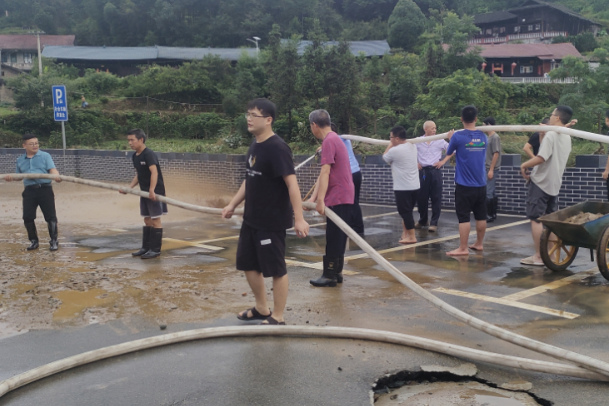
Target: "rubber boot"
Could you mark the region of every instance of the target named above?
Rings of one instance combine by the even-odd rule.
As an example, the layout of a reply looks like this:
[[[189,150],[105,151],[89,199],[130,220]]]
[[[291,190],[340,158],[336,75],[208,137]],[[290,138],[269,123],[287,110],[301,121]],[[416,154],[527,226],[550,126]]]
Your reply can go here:
[[[492,202],[493,210],[492,214],[493,220],[496,220],[497,218],[498,202],[498,198],[499,197],[495,196]]]
[[[495,218],[494,219],[492,215],[493,211],[493,198],[489,199],[487,198],[486,202],[487,208],[487,223],[489,223],[494,222]]]
[[[335,287],[337,284],[337,280],[336,275],[339,265],[340,258],[334,258],[330,259],[325,256],[323,258],[323,273],[321,277],[314,280],[310,280],[310,284],[317,287]]]
[[[48,228],[50,239],[49,244],[50,242],[50,251],[57,251],[58,249],[58,231],[57,222],[55,221],[50,221],[52,222],[48,222]]]
[[[139,251],[132,253],[132,256],[141,256],[146,253],[147,253],[150,247],[150,236],[152,228],[153,227],[145,226],[144,225],[143,230],[142,245]]]
[[[150,235],[150,240],[149,238],[150,246],[148,251],[140,257],[143,259],[150,259],[158,257],[161,253],[162,240],[163,228],[151,228]]]
[[[38,239],[36,226],[34,222],[29,222],[24,224],[28,234],[28,240],[29,240],[31,244],[27,249],[28,251],[37,249],[39,246],[39,241]]]
[[[341,257],[338,262],[338,266],[336,275],[337,283],[343,283],[343,274],[342,274],[344,263],[344,257]]]

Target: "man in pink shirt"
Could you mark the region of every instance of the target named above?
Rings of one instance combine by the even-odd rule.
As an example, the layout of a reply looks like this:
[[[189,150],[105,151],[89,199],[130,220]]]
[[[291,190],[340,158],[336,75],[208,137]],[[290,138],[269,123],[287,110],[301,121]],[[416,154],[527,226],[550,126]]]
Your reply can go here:
[[[322,140],[321,165],[322,165],[316,202],[317,210],[321,215],[325,215],[325,207],[329,208],[348,224],[354,200],[355,190],[350,167],[348,150],[338,135],[331,130],[331,122],[329,113],[324,110],[314,110],[309,116],[311,130],[316,138]],[[347,239],[346,234],[333,222],[328,217],[326,229],[326,254],[323,258],[323,274],[320,278],[309,281],[314,287],[334,287],[343,281],[342,272]]]

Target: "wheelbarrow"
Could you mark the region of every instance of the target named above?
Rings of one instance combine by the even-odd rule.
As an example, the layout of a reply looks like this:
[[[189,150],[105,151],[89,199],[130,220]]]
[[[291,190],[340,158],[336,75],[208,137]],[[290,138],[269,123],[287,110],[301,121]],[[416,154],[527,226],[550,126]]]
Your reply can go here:
[[[594,250],[596,250],[596,261],[600,272],[605,279],[609,280],[608,256],[609,252],[609,203],[597,202],[583,202],[539,218],[540,222],[545,226],[540,240],[540,255],[546,267],[554,271],[562,271],[568,268],[574,261],[580,247],[590,249],[591,261],[594,261]],[[567,223],[566,220],[582,212],[586,213],[603,214],[600,218],[580,224]]]

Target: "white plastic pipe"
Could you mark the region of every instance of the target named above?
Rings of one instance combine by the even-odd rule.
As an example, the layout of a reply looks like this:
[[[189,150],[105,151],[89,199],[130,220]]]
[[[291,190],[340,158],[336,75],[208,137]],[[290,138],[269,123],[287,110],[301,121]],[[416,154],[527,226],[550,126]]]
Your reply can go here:
[[[49,179],[54,180],[59,177],[63,181],[90,186],[123,192],[146,198],[149,198],[149,193],[135,189],[117,185],[68,176],[62,175],[40,174],[0,174],[0,180],[3,180],[7,176],[11,176],[13,180],[32,179]],[[183,202],[162,196],[157,195],[156,197],[158,201],[188,210],[202,213],[213,214],[221,214],[223,209],[217,208],[204,207]],[[243,214],[243,209],[236,209],[234,214]]]
[[[315,154],[313,155],[295,167],[295,171],[297,171],[309,162],[315,158]]]
[[[232,337],[290,336],[356,339],[402,345],[445,354],[461,358],[532,371],[594,380],[607,381],[607,377],[575,366],[543,361],[539,361],[487,352],[419,337],[392,332],[356,328],[338,327],[290,326],[234,326],[199,329],[173,333],[132,341],[87,352],[66,358],[41,366],[0,382],[0,397],[12,391],[31,383],[64,371],[98,361],[147,349],[196,340]]]
[[[401,283],[438,308],[448,314],[477,329],[504,340],[531,350],[555,357],[555,358],[572,362],[589,370],[594,371],[609,377],[609,364],[603,361],[550,345],[516,334],[474,317],[450,305],[427,291],[406,276],[375,250],[338,216],[330,209],[326,207],[326,216],[336,224],[350,238],[378,264]],[[303,206],[309,209],[315,210],[315,204],[304,202]]]
[[[609,136],[601,135],[565,127],[544,125],[497,125],[495,126],[482,126],[476,127],[477,130],[486,131],[492,130],[499,132],[543,132],[554,131],[580,138],[592,141],[604,143],[609,143]],[[375,145],[388,145],[391,141],[375,139],[354,135],[341,135],[342,138]],[[408,139],[407,141],[414,144],[424,142],[428,142],[447,138],[448,133],[438,134],[438,135]]]

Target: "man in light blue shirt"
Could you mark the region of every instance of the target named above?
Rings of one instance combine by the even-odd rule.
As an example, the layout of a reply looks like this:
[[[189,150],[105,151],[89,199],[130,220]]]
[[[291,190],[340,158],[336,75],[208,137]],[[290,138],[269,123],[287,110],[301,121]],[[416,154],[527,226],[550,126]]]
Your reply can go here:
[[[351,141],[346,139],[341,138],[347,149],[349,156],[349,160],[355,191],[354,203],[352,207],[352,212],[350,226],[359,234],[363,236],[364,234],[364,227],[363,216],[359,201],[362,182],[363,178],[359,164],[355,156],[352,146]],[[332,131],[337,132],[338,129],[335,123],[331,123],[331,127]]]
[[[33,250],[39,248],[39,241],[35,223],[37,207],[41,207],[45,220],[48,224],[50,240],[50,250],[55,252],[58,248],[58,234],[56,213],[54,195],[52,188],[50,179],[24,179],[25,190],[22,195],[23,199],[23,218],[25,227],[31,244],[26,250]],[[39,150],[39,143],[37,137],[31,134],[25,134],[23,137],[23,145],[26,153],[18,157],[16,165],[16,173],[47,174],[59,175],[50,154]],[[10,175],[5,177],[5,181],[9,182],[13,180]],[[61,182],[61,178],[57,177],[55,182]]]

